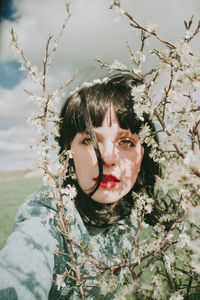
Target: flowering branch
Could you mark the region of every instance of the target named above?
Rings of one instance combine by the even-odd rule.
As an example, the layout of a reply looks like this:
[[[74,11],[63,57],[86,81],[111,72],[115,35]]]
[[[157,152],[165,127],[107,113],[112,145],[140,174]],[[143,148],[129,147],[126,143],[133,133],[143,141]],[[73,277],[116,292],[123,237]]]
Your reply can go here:
[[[43,173],[43,181],[49,188],[46,198],[50,199],[55,203],[57,214],[53,218],[57,221],[59,233],[63,236],[68,253],[59,250],[54,253],[68,258],[65,273],[56,275],[57,288],[65,287],[65,280],[70,279],[74,281],[81,299],[85,299],[85,289],[88,281],[97,277],[102,294],[109,292],[116,292],[117,297],[136,297],[136,299],[163,299],[166,292],[166,299],[183,299],[183,296],[189,297],[200,284],[199,276],[200,272],[199,253],[200,242],[199,233],[200,224],[199,215],[195,212],[200,212],[199,196],[200,182],[199,154],[200,144],[200,121],[199,117],[200,105],[199,99],[200,85],[200,56],[194,53],[190,46],[190,41],[197,36],[200,30],[200,21],[192,34],[188,32],[191,28],[194,18],[185,23],[186,35],[175,44],[169,42],[161,38],[157,33],[154,25],[143,26],[137,22],[131,14],[121,7],[121,1],[115,1],[111,7],[120,17],[125,16],[130,22],[131,27],[139,31],[141,44],[138,51],[133,51],[128,45],[128,50],[130,54],[130,68],[115,60],[112,64],[104,63],[101,58],[97,58],[99,65],[111,71],[119,71],[131,74],[143,81],[141,85],[133,87],[134,109],[139,120],[144,121],[144,115],[148,114],[157,128],[153,132],[147,123],[143,125],[139,133],[140,140],[150,148],[150,157],[163,166],[163,175],[157,178],[157,188],[158,192],[154,199],[150,198],[144,193],[134,195],[134,206],[130,218],[132,227],[137,228],[135,234],[128,233],[125,237],[130,243],[130,249],[123,250],[118,257],[113,256],[113,261],[109,262],[105,259],[101,259],[95,254],[93,241],[81,241],[76,239],[73,231],[78,222],[75,217],[75,209],[73,200],[77,193],[74,186],[62,186],[65,179],[70,176],[68,168],[71,154],[68,150],[58,156],[59,149],[54,137],[58,137],[58,126],[60,121],[56,114],[56,106],[65,87],[69,85],[77,76],[77,71],[72,78],[59,86],[53,93],[48,93],[47,78],[52,59],[65,29],[71,17],[70,6],[66,2],[66,10],[67,14],[60,32],[56,38],[51,34],[47,40],[42,73],[28,61],[20,47],[16,33],[11,28],[11,47],[15,48],[21,60],[22,69],[26,68],[31,79],[39,83],[41,87],[41,95],[37,95],[31,91],[25,91],[31,100],[39,106],[42,115],[37,116],[33,115],[30,119],[31,123],[40,133],[40,139],[33,144],[39,156],[38,165]],[[162,50],[154,49],[146,53],[146,42],[152,35],[166,48]],[[157,62],[153,68],[145,73],[141,71],[147,56],[156,56]],[[158,223],[149,227],[144,218],[153,211],[156,207],[158,211]],[[164,73],[168,81],[159,94],[157,83]],[[143,274],[148,274],[148,284],[143,283]],[[156,133],[162,135],[159,144],[156,138]],[[88,86],[94,83],[83,83]]]

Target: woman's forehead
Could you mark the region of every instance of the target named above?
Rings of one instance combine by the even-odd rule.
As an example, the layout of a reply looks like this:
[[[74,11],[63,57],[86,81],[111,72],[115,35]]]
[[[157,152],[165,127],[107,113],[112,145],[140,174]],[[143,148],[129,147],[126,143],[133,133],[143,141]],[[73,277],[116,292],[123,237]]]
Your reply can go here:
[[[132,129],[121,127],[120,123],[117,115],[116,110],[113,104],[111,102],[111,104],[106,111],[104,116],[102,120],[102,123],[98,126],[93,126],[93,129],[96,134],[102,135],[107,131],[111,129],[113,129],[118,132],[116,133],[119,135],[124,135],[129,136],[138,135],[134,132],[130,130]],[[89,130],[86,128],[83,133],[85,134],[89,134]]]
[[[104,118],[102,122],[102,126],[100,127],[120,127],[119,121],[117,116],[115,108],[113,104],[110,104],[110,105],[107,110],[105,114]]]

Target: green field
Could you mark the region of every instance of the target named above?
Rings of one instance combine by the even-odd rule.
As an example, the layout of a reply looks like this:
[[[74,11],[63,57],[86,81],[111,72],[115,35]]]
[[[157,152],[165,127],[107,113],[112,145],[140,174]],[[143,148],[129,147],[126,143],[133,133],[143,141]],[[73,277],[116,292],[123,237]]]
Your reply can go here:
[[[12,172],[2,171],[0,174],[0,249],[4,247],[8,237],[13,229],[14,219],[17,211],[20,205],[25,201],[26,197],[33,193],[37,191],[42,182],[42,179],[29,171],[18,171]]]

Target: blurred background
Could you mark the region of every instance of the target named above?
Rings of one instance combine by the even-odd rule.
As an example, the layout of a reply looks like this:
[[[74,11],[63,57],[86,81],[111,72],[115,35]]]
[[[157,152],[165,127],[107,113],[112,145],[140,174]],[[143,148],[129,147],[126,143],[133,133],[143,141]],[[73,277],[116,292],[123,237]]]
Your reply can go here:
[[[0,170],[21,170],[34,168],[34,153],[29,152],[28,141],[35,134],[26,123],[26,119],[35,109],[34,104],[29,104],[23,89],[29,89],[40,93],[40,86],[28,80],[26,73],[19,70],[20,65],[13,51],[9,48],[10,36],[9,29],[14,28],[18,35],[19,43],[24,50],[25,56],[34,65],[38,65],[41,69],[45,51],[45,44],[50,33],[57,34],[62,25],[65,14],[64,0],[1,0],[0,47]],[[127,41],[134,51],[140,48],[139,39],[129,26],[126,18],[122,18],[115,23],[115,17],[109,8],[113,0],[72,0],[71,5],[72,16],[56,53],[48,78],[48,88],[51,92],[68,79],[72,77],[76,69],[80,74],[73,84],[66,91],[66,95],[81,82],[101,77],[105,75],[96,61],[96,56],[101,56],[105,62],[111,63],[116,59],[129,66],[129,55],[127,47]],[[170,0],[166,1],[154,0],[121,0],[122,5],[140,22],[145,25],[152,22],[158,24],[157,30],[161,37],[173,42],[182,37],[184,33],[184,20],[189,20],[193,14],[196,24],[200,16],[200,0]],[[157,42],[152,39],[153,44]],[[147,67],[150,62],[146,62]]]

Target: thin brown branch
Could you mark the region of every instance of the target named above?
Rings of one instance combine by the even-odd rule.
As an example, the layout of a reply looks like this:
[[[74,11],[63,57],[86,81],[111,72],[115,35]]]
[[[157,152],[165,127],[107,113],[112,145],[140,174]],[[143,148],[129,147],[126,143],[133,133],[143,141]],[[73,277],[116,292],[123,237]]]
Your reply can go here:
[[[185,38],[185,41],[188,43],[199,33],[200,29],[200,21],[199,21],[196,29],[192,35],[188,38]]]
[[[188,266],[190,270],[188,271],[186,271],[186,270],[176,266],[177,265],[173,264],[171,265],[177,270],[184,274],[188,275],[190,277],[196,278],[195,279],[199,284],[200,282],[200,280],[197,274],[194,273],[194,269],[190,266]]]
[[[169,93],[172,88],[172,84],[174,76],[173,73],[173,68],[171,68],[170,80],[169,83],[168,87],[165,91],[165,96],[163,100],[162,101],[163,106],[162,121],[164,121],[165,117],[165,111],[168,98]]]
[[[143,30],[141,30],[141,45],[140,52],[143,52],[145,45],[145,43],[146,39],[150,37],[150,35],[145,35],[145,31]]]
[[[165,273],[162,275],[166,277],[169,285],[171,289],[171,290],[175,290],[176,286],[174,285],[176,285],[173,279],[171,273],[170,275],[167,269],[165,263],[164,265]],[[161,256],[164,257],[164,255]]]
[[[47,70],[47,66],[49,55],[49,47],[51,40],[53,36],[54,35],[49,35],[49,37],[46,44],[45,58],[43,62],[43,97],[45,97],[46,89],[46,80]]]
[[[192,15],[188,23],[185,21],[184,22],[184,23],[186,30],[189,30],[193,22],[193,17],[195,16]]]
[[[137,230],[135,237],[134,235],[134,240],[133,240],[131,249],[128,257],[128,260],[130,263],[132,252],[136,243],[136,241],[137,241],[142,228],[142,224],[144,220],[144,209],[143,211],[142,216],[141,216],[139,224]]]
[[[137,275],[139,278],[142,274],[147,268],[161,253],[165,252],[168,248],[177,243],[177,241],[175,241],[171,244],[167,245],[164,245],[161,249],[160,247],[160,251],[156,252],[152,252],[147,255],[144,257],[143,257],[141,261],[143,261],[147,258],[151,256],[153,257],[146,263],[146,264],[142,269]]]
[[[197,176],[200,177],[200,171],[194,168],[192,168],[192,172]]]
[[[132,74],[139,79],[142,80],[144,79],[144,76],[141,74],[135,73],[132,69],[131,71],[127,69],[125,70],[119,69],[121,68],[116,68],[112,69],[110,65],[107,63],[103,62],[101,58],[100,57],[96,57],[96,61],[101,65],[101,68],[105,68],[109,70],[113,71],[113,70],[121,72],[128,73]]]
[[[63,84],[59,87],[57,91],[59,92],[63,90],[64,88],[72,83],[79,74],[77,71],[76,71],[71,79],[68,80]]]
[[[64,163],[63,168],[59,176],[60,179],[62,180],[65,176],[66,170],[68,166],[69,158],[70,154],[69,156],[69,153],[68,153]]]
[[[175,45],[174,45],[171,43],[159,37],[157,33],[154,31],[149,32],[146,28],[137,22],[128,12],[129,11],[125,11],[124,14],[124,15],[128,17],[128,19],[133,23],[130,23],[131,26],[137,29],[143,30],[145,32],[155,37],[162,43],[164,44],[171,49],[176,49]]]
[[[159,114],[156,108],[154,111],[154,114],[157,118],[159,122],[162,127],[164,132],[169,136],[171,136],[171,134],[167,131],[166,130],[166,126],[164,120],[163,121]],[[181,151],[177,145],[173,143],[173,145],[176,151],[179,155],[180,156],[184,159],[185,158],[185,154]]]

